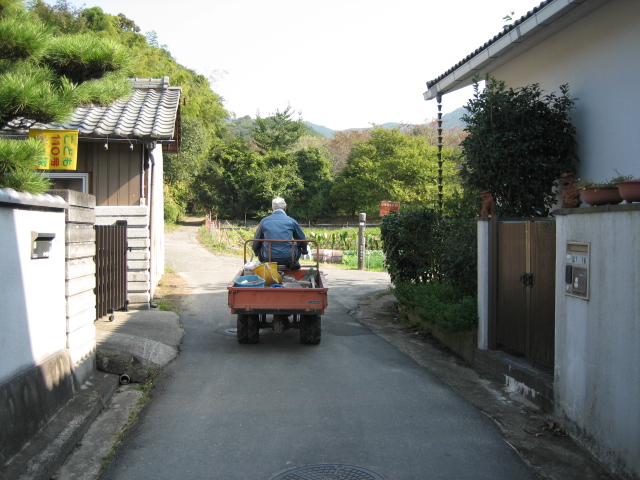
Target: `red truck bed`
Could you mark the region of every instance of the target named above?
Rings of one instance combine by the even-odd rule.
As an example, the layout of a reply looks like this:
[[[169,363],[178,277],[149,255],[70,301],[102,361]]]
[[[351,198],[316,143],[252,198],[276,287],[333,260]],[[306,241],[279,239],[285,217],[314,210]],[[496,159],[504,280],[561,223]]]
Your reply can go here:
[[[263,287],[259,288],[247,287],[239,287],[235,285],[235,279],[244,274],[241,270],[228,285],[228,305],[231,309],[231,314],[296,314],[303,315],[307,314],[322,315],[328,304],[328,289],[322,274],[318,270],[316,288],[281,288]],[[285,271],[284,275],[295,277],[299,281],[309,270],[304,268],[299,270]]]

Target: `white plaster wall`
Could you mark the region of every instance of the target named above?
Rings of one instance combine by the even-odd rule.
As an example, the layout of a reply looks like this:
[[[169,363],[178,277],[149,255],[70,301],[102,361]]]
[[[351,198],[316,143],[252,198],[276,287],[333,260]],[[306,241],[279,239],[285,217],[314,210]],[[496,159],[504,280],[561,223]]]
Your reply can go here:
[[[640,136],[637,131],[640,120],[640,96],[638,92],[638,80],[640,76],[640,0],[612,0],[600,8],[492,73],[498,79],[506,81],[509,86],[515,87],[538,83],[546,93],[558,92],[561,84],[569,84],[571,97],[578,97],[572,114],[573,122],[577,130],[578,151],[580,159],[577,177],[600,181],[617,176],[615,171],[640,177]]]
[[[613,212],[588,213],[582,208],[583,213],[557,216],[557,259],[555,401],[557,414],[566,420],[569,431],[586,448],[623,478],[634,478],[629,473],[640,476],[640,359],[640,209]],[[585,300],[564,295],[564,266],[567,241],[590,242],[590,299]]]
[[[38,364],[66,348],[65,254],[65,211],[51,212],[14,208],[5,204],[0,204],[0,273],[2,280],[2,289],[0,296],[0,384],[24,370]],[[55,233],[49,259],[31,259],[31,231]]]
[[[152,173],[152,201],[151,210],[151,247],[150,284],[150,294],[153,299],[155,288],[164,273],[165,263],[164,219],[164,197],[163,174],[163,161],[162,146],[158,144],[152,152],[154,160],[154,167]]]

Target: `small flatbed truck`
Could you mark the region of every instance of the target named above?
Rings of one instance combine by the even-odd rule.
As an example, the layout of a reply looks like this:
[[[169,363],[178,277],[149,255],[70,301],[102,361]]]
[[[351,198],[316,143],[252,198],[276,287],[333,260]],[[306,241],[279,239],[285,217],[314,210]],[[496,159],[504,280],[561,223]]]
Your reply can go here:
[[[305,240],[305,242],[316,244],[315,263],[300,264],[300,269],[290,269],[283,265],[278,265],[278,272],[285,278],[295,279],[295,281],[273,286],[238,286],[237,279],[246,275],[243,267],[228,285],[228,304],[232,314],[237,314],[237,341],[242,344],[258,343],[261,329],[271,328],[276,334],[291,329],[298,329],[300,333],[300,342],[304,344],[319,344],[321,340],[321,318],[328,304],[328,287],[325,279],[319,268],[316,242]],[[244,262],[247,263],[247,246],[254,239],[245,241],[244,252]],[[257,241],[272,242],[295,242],[298,240],[276,240],[266,239]],[[308,286],[305,279],[309,279]]]

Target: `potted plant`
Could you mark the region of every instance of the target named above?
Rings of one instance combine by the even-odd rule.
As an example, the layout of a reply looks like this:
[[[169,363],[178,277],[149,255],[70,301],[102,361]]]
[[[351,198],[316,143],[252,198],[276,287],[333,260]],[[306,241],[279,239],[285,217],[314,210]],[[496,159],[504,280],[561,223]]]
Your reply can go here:
[[[633,175],[621,175],[611,180],[617,185],[621,198],[627,203],[640,202],[640,179],[635,178]]]
[[[619,204],[622,200],[617,185],[612,181],[597,183],[587,180],[579,179],[577,183],[578,188],[580,188],[583,202],[591,206],[610,205],[614,205]]]

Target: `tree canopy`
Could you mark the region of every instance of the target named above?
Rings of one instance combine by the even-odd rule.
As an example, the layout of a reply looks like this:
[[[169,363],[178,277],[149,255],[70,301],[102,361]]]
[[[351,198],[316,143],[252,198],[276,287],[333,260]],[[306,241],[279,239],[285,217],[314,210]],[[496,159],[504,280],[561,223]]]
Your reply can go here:
[[[437,150],[432,145],[433,129],[407,128],[388,130],[380,127],[358,131],[337,132],[332,140],[312,135],[300,116],[296,119],[291,105],[266,117],[229,118],[221,97],[212,90],[210,79],[178,63],[154,31],[142,33],[135,22],[122,13],[111,15],[99,7],[77,8],[62,0],[51,6],[40,0],[31,0],[28,10],[20,0],[0,0],[0,124],[25,121],[56,122],[65,120],[77,105],[86,102],[107,104],[131,91],[127,77],[150,78],[169,77],[171,84],[182,86],[182,147],[180,153],[165,155],[165,197],[174,212],[195,209],[210,211],[226,217],[259,217],[268,212],[271,199],[275,196],[287,197],[290,213],[303,220],[317,219],[338,213],[377,212],[380,199],[434,205],[437,201]],[[42,191],[47,185],[46,179],[33,170],[39,146],[36,141],[21,141],[22,153],[15,153],[15,145],[0,145],[0,185],[31,191]],[[445,201],[453,202],[456,197],[459,160],[454,150],[445,148]],[[2,162],[2,156],[14,158],[13,163]]]
[[[524,217],[547,216],[556,199],[554,189],[563,173],[574,173],[577,159],[574,127],[570,120],[570,112],[574,104],[567,85],[560,86],[561,95],[552,94],[544,95],[538,84],[517,88],[507,88],[504,82],[488,76],[484,90],[480,91],[477,78],[475,85],[475,95],[464,108],[468,111],[463,117],[468,135],[461,143],[465,158],[461,174],[466,186],[482,191],[488,190],[495,199],[495,212],[501,216]]]
[[[252,132],[254,142],[259,149],[266,152],[273,151],[286,151],[292,149],[297,143],[306,131],[307,128],[301,119],[293,120],[293,114],[289,105],[283,112],[277,110],[270,116],[263,118],[257,115]]]
[[[131,88],[126,76],[132,60],[126,49],[115,41],[83,34],[57,34],[24,7],[20,0],[1,0],[0,9],[0,127],[28,128],[36,122],[46,123],[63,121],[69,117],[77,105],[85,103],[106,104],[129,93]],[[0,138],[0,186],[39,194],[49,186],[48,180],[35,170],[42,150],[37,141],[25,141]]]
[[[406,135],[398,129],[389,130],[378,126],[371,133],[370,138],[354,145],[350,152],[344,168],[337,177],[330,195],[334,203],[343,213],[354,214],[360,211],[377,212],[381,201],[397,201],[410,204],[424,204],[435,205],[438,199],[437,178],[437,149],[429,145],[424,137]],[[451,150],[444,149],[444,158],[445,197],[450,197],[460,187],[456,177],[458,160]]]

